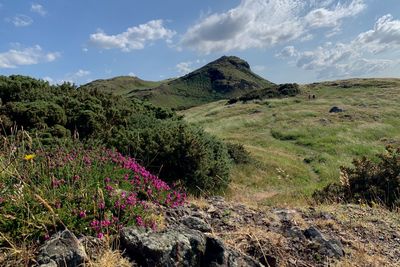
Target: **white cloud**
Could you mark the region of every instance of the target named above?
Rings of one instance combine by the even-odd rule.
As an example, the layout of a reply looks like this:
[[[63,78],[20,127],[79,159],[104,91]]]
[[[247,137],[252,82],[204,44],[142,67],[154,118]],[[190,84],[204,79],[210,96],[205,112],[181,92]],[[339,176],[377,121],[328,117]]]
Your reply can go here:
[[[378,19],[375,24],[373,29],[366,32],[360,34],[355,42],[369,49],[372,53],[377,53],[392,49],[400,49],[400,20],[394,20],[392,15],[388,14]]]
[[[284,48],[277,56],[283,57],[284,56],[295,58],[297,67],[307,70],[315,70],[320,78],[327,78],[353,76],[357,76],[369,74],[375,74],[399,64],[399,60],[393,59],[393,53],[398,53],[400,50],[400,20],[394,20],[391,15],[385,15],[377,20],[373,29],[359,34],[355,39],[348,43],[339,43],[333,44],[329,42],[312,50],[300,52],[291,46]],[[384,52],[388,52],[391,56],[383,55]]]
[[[73,76],[78,77],[78,78],[90,75],[91,73],[90,71],[86,70],[79,69]]]
[[[153,20],[141,25],[128,28],[126,31],[119,34],[113,35],[109,35],[101,31],[101,30],[96,33],[90,35],[90,42],[95,45],[101,48],[106,49],[119,49],[125,52],[128,52],[134,50],[142,49],[150,42],[162,39],[169,41],[175,34],[175,32],[169,29],[164,27],[162,20]]]
[[[12,49],[6,52],[0,53],[0,68],[16,68],[17,66],[37,64],[43,62],[51,62],[55,60],[60,57],[60,53],[56,52],[44,52],[40,46],[37,45],[32,47],[24,48],[19,47],[19,48]]]
[[[138,77],[137,76],[135,73],[131,72],[130,73],[129,71],[128,76],[134,77]]]
[[[10,19],[10,18],[5,19],[7,20],[5,21],[10,22],[14,24],[14,26],[19,27],[25,27],[31,25],[33,23],[33,19],[28,16],[20,14]]]
[[[180,74],[186,74],[192,71],[193,70],[192,65],[194,64],[190,61],[186,62],[181,62],[176,65],[176,68]]]
[[[217,51],[243,50],[250,48],[259,48],[270,47],[277,44],[308,36],[310,29],[339,27],[343,19],[354,16],[361,12],[365,7],[363,0],[347,0],[345,4],[340,4],[334,5],[333,1],[297,0],[242,0],[238,6],[223,13],[217,13],[209,15],[203,18],[196,24],[189,28],[183,36],[180,43],[184,47],[188,47],[206,54]]]
[[[42,16],[44,16],[48,13],[47,12],[42,5],[35,3],[34,2],[31,6],[31,11],[38,14]]]
[[[297,56],[297,52],[298,53],[294,46],[285,46],[280,52],[276,54],[277,57],[285,59],[288,58]]]
[[[44,79],[42,80],[49,82],[50,84],[54,84],[54,81],[51,77],[47,76],[42,78]]]
[[[350,4],[344,5],[339,2],[332,10],[326,7],[317,8],[311,11],[304,17],[307,27],[315,28],[319,28],[330,27],[335,28],[339,26],[344,18],[348,17],[352,17],[358,14],[366,8],[366,5],[363,0],[354,0],[349,3]]]

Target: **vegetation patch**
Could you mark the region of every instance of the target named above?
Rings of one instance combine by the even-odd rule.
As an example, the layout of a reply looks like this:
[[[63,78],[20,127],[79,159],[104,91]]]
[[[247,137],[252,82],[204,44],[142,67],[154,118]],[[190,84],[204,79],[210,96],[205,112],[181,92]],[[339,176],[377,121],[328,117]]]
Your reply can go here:
[[[321,190],[317,190],[313,196],[318,202],[326,201],[362,203],[373,204],[382,204],[391,209],[400,208],[400,148],[395,148],[388,146],[385,153],[377,155],[379,161],[373,161],[364,157],[353,161],[353,167],[341,167],[341,173],[340,184],[330,184]]]

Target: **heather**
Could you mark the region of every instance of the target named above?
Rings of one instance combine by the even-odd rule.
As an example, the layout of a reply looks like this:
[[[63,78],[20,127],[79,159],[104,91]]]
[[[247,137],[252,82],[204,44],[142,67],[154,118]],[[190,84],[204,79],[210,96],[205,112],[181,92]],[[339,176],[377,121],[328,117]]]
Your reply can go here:
[[[163,223],[162,217],[159,213],[160,205],[173,208],[184,204],[187,195],[181,190],[177,190],[147,170],[134,159],[123,155],[117,151],[100,147],[92,148],[85,148],[79,144],[70,149],[63,147],[55,147],[51,149],[45,149],[31,150],[32,140],[26,132],[20,132],[15,136],[2,139],[0,154],[0,231],[1,235],[0,242],[2,246],[12,246],[23,242],[28,243],[46,239],[57,231],[67,228],[78,234],[92,235],[102,238],[115,236],[122,227],[135,225],[141,227],[157,230]]]
[[[115,148],[122,153],[133,157],[150,171],[157,174],[167,182],[180,182],[193,194],[221,192],[225,190],[229,182],[230,161],[226,147],[220,140],[207,133],[200,128],[189,124],[171,110],[158,107],[134,98],[123,97],[101,92],[95,89],[78,89],[72,84],[51,85],[47,82],[19,75],[0,76],[0,121],[5,135],[10,135],[15,127],[26,130],[34,139],[33,147],[37,148],[41,145],[52,148],[55,144],[69,146],[73,146],[73,140],[78,140],[86,145],[99,145],[110,148]]]

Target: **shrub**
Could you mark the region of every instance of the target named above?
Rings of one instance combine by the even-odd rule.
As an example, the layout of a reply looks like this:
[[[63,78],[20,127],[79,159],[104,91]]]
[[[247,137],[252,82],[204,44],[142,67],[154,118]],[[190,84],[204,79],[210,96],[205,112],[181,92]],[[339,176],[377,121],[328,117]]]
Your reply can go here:
[[[255,100],[259,100],[271,98],[278,98],[282,97],[295,96],[300,93],[299,85],[295,83],[289,83],[287,84],[282,84],[269,88],[253,90],[242,95],[240,97],[229,99],[227,103],[228,105],[233,104],[239,101],[245,102]]]
[[[251,160],[250,153],[246,150],[242,144],[228,143],[230,142],[226,143],[228,151],[228,154],[235,164],[245,164],[250,162]]]
[[[364,157],[353,161],[354,168],[344,167],[341,168],[341,184],[329,185],[323,189],[314,193],[314,198],[319,201],[326,199],[333,198],[337,195],[337,200],[349,202],[364,202],[369,204],[376,203],[381,203],[390,208],[400,207],[400,147],[396,149],[392,147],[388,146],[385,153],[378,155],[378,163]]]
[[[8,77],[0,76],[0,96],[2,100],[0,108],[0,118],[9,135],[10,129],[14,124],[22,127],[41,139],[39,143],[49,146],[62,143],[69,143],[73,137],[80,140],[86,144],[96,144],[118,149],[121,153],[135,157],[141,164],[167,181],[183,181],[189,191],[193,193],[222,191],[227,186],[229,174],[229,159],[225,145],[202,130],[184,122],[180,116],[170,110],[157,107],[147,103],[134,99],[125,98],[93,90],[78,89],[73,85],[67,83],[57,86],[51,86],[45,82],[22,76],[12,76]]]

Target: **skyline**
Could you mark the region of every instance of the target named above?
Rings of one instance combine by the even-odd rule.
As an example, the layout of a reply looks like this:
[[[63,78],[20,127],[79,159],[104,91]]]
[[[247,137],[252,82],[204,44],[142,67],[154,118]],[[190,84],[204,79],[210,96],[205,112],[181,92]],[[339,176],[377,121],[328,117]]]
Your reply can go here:
[[[145,80],[159,80],[181,76],[224,55],[234,55],[248,61],[253,71],[270,81],[278,83],[293,82],[306,83],[318,81],[360,77],[400,77],[400,7],[395,0],[380,1],[376,0],[310,0],[306,1],[292,0],[232,0],[187,2],[182,0],[136,2],[127,0],[109,2],[89,0],[84,2],[60,0],[56,1],[44,0],[31,2],[24,1],[0,0],[0,67],[0,75],[23,74],[46,80],[52,83],[67,81],[82,85],[93,80],[125,75],[137,76]]]

